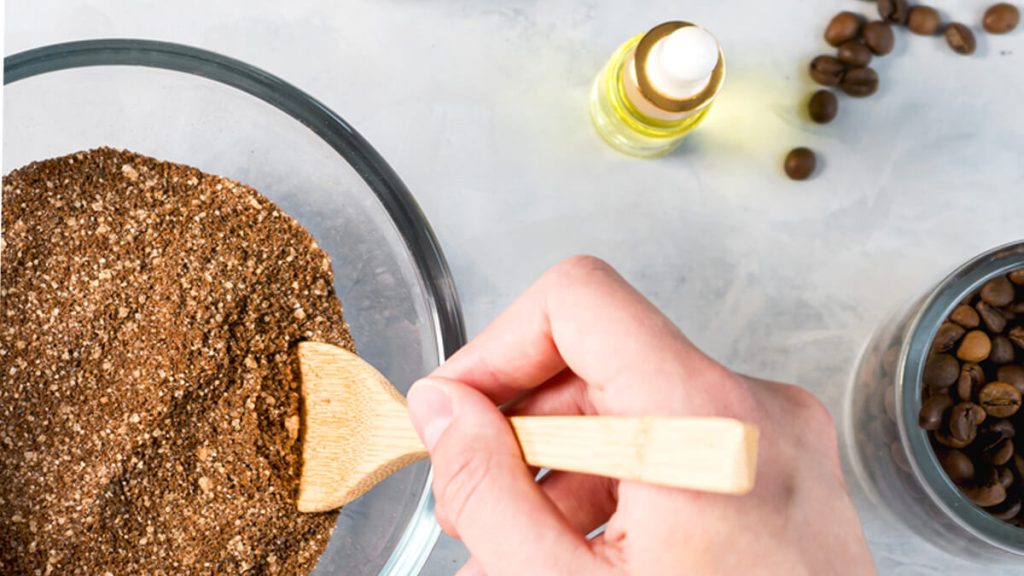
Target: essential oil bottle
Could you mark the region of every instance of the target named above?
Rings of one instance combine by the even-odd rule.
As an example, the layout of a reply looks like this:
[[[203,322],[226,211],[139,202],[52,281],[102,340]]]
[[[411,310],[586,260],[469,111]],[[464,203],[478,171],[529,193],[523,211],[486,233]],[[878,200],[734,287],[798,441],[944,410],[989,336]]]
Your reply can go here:
[[[653,157],[666,154],[679,145],[683,137],[700,123],[707,113],[724,80],[725,62],[717,40],[703,28],[687,22],[673,21],[658,25],[646,33],[632,38],[618,48],[596,78],[590,96],[590,115],[599,135],[613,147],[627,154],[642,157]]]

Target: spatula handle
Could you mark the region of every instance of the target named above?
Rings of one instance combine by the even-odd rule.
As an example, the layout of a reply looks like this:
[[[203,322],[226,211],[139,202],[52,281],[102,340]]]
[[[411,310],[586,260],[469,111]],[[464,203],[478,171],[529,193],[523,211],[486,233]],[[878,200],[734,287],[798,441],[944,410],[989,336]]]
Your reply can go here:
[[[527,463],[536,466],[717,493],[742,494],[753,489],[757,459],[758,430],[755,426],[727,418],[675,418],[596,416],[539,416],[509,418]]]

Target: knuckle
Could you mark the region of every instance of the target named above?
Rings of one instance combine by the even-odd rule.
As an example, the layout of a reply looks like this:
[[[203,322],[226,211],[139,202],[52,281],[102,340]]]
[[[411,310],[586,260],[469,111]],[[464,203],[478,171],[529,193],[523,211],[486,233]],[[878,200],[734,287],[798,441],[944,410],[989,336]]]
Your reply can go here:
[[[831,445],[836,443],[837,433],[834,418],[826,406],[814,395],[800,387],[790,386],[790,401],[792,405],[793,412],[799,419],[805,429],[812,431],[814,436]]]
[[[463,515],[471,504],[478,490],[487,480],[492,468],[490,454],[487,450],[464,456],[450,474],[446,475],[437,494],[439,507],[443,510],[443,515],[450,527],[457,530]]]
[[[557,264],[550,272],[552,276],[559,278],[570,278],[587,277],[595,275],[605,276],[615,273],[613,268],[605,261],[595,256],[589,255],[575,255],[564,260]]]

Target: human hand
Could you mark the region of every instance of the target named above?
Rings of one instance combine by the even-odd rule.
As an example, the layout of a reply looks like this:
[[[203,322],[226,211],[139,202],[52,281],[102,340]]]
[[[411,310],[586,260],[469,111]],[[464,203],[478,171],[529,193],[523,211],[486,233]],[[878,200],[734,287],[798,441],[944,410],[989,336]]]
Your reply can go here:
[[[438,519],[445,531],[463,541],[472,555],[461,575],[618,574],[688,575],[831,574],[867,575],[876,573],[841,472],[834,425],[826,408],[810,394],[794,386],[747,378],[729,371],[696,349],[670,321],[601,260],[578,256],[551,269],[482,333],[429,376],[415,384],[408,394],[410,418],[431,454]],[[506,402],[508,415],[724,416],[755,423],[761,431],[756,487],[745,496],[720,495],[556,471],[537,482],[524,462],[504,414],[494,406]],[[607,522],[606,532],[589,542],[584,536]]]

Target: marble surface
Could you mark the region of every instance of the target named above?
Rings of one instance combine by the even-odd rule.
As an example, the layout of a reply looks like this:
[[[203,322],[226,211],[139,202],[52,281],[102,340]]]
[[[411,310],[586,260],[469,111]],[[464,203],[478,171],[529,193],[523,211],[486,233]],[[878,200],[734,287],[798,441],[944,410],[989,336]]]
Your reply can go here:
[[[371,141],[408,184],[433,224],[453,268],[471,335],[479,330],[546,268],[569,254],[596,253],[616,266],[707,351],[736,370],[801,384],[819,395],[842,421],[843,399],[859,353],[878,323],[961,261],[985,249],[1024,236],[1024,74],[1024,29],[1003,38],[978,34],[979,52],[969,59],[952,54],[941,39],[898,34],[896,51],[876,64],[883,81],[876,97],[859,101],[841,98],[839,118],[823,128],[806,121],[800,106],[812,88],[803,71],[809,59],[826,47],[819,34],[830,16],[839,9],[868,10],[874,5],[858,1],[692,2],[502,1],[264,1],[13,0],[7,3],[6,53],[66,40],[101,37],[140,37],[187,43],[233,56],[282,76],[339,112]],[[729,64],[725,88],[707,121],[677,153],[659,160],[637,160],[616,154],[597,138],[586,115],[586,97],[592,79],[612,50],[626,38],[668,18],[701,22],[720,38]],[[1010,575],[1009,568],[985,568],[949,557],[887,521],[872,504],[857,496],[868,537],[883,574],[914,576],[944,573]],[[823,169],[809,182],[791,183],[780,174],[784,152],[799,144],[817,149]],[[451,574],[466,556],[458,542],[443,538],[423,574]],[[945,17],[976,24],[983,8],[976,1],[950,0],[939,6]]]

